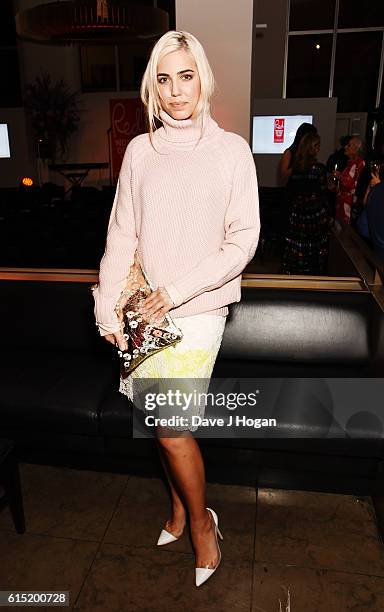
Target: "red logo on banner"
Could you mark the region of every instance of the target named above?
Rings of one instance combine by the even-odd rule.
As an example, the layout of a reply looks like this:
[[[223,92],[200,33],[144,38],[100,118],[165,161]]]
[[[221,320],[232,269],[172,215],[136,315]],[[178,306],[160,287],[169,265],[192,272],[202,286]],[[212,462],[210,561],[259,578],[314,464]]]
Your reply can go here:
[[[114,182],[116,183],[118,178],[123,157],[128,143],[136,136],[147,131],[144,110],[142,102],[140,98],[133,98],[129,99],[110,99],[110,106],[111,134],[111,152],[113,175]]]
[[[274,143],[283,143],[284,141],[285,125],[285,119],[283,118],[275,118],[274,121]]]

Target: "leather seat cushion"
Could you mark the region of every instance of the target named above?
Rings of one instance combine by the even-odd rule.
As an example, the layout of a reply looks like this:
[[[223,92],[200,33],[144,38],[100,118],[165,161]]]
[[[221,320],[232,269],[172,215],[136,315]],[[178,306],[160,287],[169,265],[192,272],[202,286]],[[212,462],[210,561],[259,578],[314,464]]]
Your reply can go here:
[[[1,423],[5,426],[27,428],[51,431],[93,434],[98,434],[98,415],[101,404],[116,380],[116,363],[93,353],[83,352],[16,350],[8,350],[2,356],[0,363],[0,384],[1,392],[0,401]]]

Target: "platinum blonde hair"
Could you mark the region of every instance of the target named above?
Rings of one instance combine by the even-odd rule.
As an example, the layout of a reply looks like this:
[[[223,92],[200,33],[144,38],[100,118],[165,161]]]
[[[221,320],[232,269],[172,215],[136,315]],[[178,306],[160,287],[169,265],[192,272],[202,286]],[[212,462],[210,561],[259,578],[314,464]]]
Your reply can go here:
[[[152,134],[156,128],[155,117],[161,122],[159,115],[161,107],[157,76],[157,67],[160,60],[166,55],[172,52],[184,49],[192,56],[196,64],[200,80],[201,88],[200,97],[193,113],[192,118],[196,118],[200,129],[200,138],[202,137],[210,111],[210,100],[215,90],[216,85],[214,77],[203,47],[196,37],[190,33],[185,31],[176,31],[172,30],[165,33],[156,43],[153,48],[145,71],[142,80],[140,90],[141,99],[145,107],[148,121],[149,137],[153,146]]]

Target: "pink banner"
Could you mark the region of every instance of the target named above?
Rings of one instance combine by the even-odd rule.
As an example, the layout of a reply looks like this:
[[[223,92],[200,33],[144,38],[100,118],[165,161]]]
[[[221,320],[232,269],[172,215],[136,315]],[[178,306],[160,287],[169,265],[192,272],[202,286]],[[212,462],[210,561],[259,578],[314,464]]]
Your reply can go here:
[[[275,118],[274,121],[274,143],[283,143],[284,141],[285,125],[285,119],[283,118]]]
[[[131,98],[127,99],[111,99],[110,102],[111,139],[111,154],[113,182],[117,182],[118,177],[122,161],[126,148],[130,140],[139,134],[147,132],[147,128],[143,104],[140,98]]]

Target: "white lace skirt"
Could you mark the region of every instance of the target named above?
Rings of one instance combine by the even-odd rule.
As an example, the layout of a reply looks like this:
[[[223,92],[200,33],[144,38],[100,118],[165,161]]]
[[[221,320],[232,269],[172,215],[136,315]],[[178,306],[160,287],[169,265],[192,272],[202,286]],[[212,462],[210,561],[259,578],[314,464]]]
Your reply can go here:
[[[125,379],[120,377],[119,391],[133,401],[133,379],[147,378],[152,379],[178,379],[177,388],[186,393],[206,393],[221,343],[226,321],[226,316],[202,313],[195,315],[174,319],[175,324],[180,328],[183,334],[182,340],[174,346],[170,346],[145,360]],[[204,402],[196,403],[188,408],[188,424],[168,426],[172,429],[179,431],[187,430],[195,432],[198,426],[192,424],[191,416],[195,415],[203,417],[205,410]],[[169,415],[172,411],[169,406],[164,411]],[[143,409],[143,407],[135,403],[136,407]],[[196,379],[204,379],[197,384]],[[178,408],[175,412],[180,415]]]

